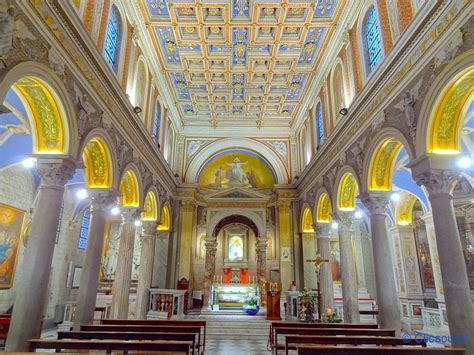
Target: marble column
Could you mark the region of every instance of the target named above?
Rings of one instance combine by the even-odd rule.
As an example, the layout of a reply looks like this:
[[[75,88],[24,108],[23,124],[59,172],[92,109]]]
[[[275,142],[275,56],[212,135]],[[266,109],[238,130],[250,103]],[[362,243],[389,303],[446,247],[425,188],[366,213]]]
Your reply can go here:
[[[353,249],[352,238],[353,231],[352,228],[352,213],[339,211],[332,215],[332,219],[338,224],[339,247],[340,251],[341,269],[342,292],[343,300],[344,323],[359,323],[360,321],[358,294],[358,288]]]
[[[171,235],[170,231],[158,231],[156,235],[155,247],[153,263],[152,288],[167,288],[166,283],[168,274],[171,270],[168,270],[168,257],[170,253],[169,246]]]
[[[11,323],[4,351],[17,352],[24,352],[29,350],[27,339],[40,337],[47,297],[51,266],[55,243],[55,239],[63,197],[65,183],[72,178],[76,168],[76,162],[70,158],[50,157],[39,157],[37,163],[37,172],[41,180],[36,199],[36,206],[32,215],[31,235],[26,249],[22,272],[15,291],[16,295]]]
[[[91,198],[90,224],[88,238],[87,247],[81,276],[76,313],[74,324],[74,330],[79,330],[82,324],[90,324],[93,322],[99,279],[99,275],[103,245],[106,220],[111,208],[117,201],[117,194],[115,191],[99,189],[101,190],[90,190]]]
[[[182,200],[181,238],[180,236],[179,256],[178,279],[186,278],[189,282],[191,279],[191,268],[193,236],[193,231],[195,220],[195,204],[194,200]]]
[[[387,192],[372,191],[361,196],[361,200],[369,211],[371,230],[374,262],[378,312],[378,322],[381,328],[395,329],[398,334],[401,329],[401,324],[399,304],[394,273],[394,269],[386,224],[386,207],[388,206],[389,196]]]
[[[321,312],[324,314],[327,309],[334,310],[334,297],[333,280],[331,268],[331,262],[320,264],[319,273],[319,285],[321,293]],[[315,223],[313,226],[316,235],[318,248],[318,252],[321,258],[324,259],[330,260],[330,238],[331,232],[329,223]]]
[[[417,183],[424,186],[427,190],[432,212],[443,285],[450,336],[467,336],[467,343],[456,343],[452,345],[466,348],[466,353],[474,353],[474,316],[465,261],[460,237],[456,221],[453,203],[452,188],[459,177],[457,172],[433,167],[440,164],[431,161],[426,164],[412,164],[412,172]],[[449,162],[445,162],[448,167]]]
[[[212,305],[209,303],[210,301],[209,297],[215,273],[215,265],[217,249],[217,242],[216,238],[212,237],[206,237],[205,242],[205,248],[206,252],[205,261],[204,289],[204,305],[208,305],[211,309]]]
[[[131,276],[134,250],[135,232],[135,222],[140,216],[139,210],[135,207],[125,207],[122,215],[123,219],[120,240],[118,255],[119,255],[116,269],[112,291],[111,319],[127,319],[128,317],[130,288],[131,284]]]
[[[266,306],[265,282],[267,282],[266,275],[266,260],[267,240],[264,236],[264,238],[258,237],[256,243],[257,268],[258,284],[260,288],[261,300],[261,305]]]
[[[142,224],[141,247],[140,262],[140,266],[138,280],[135,319],[146,319],[146,315],[149,307],[149,290],[151,286],[153,269],[156,236],[157,232],[157,221],[143,221]]]

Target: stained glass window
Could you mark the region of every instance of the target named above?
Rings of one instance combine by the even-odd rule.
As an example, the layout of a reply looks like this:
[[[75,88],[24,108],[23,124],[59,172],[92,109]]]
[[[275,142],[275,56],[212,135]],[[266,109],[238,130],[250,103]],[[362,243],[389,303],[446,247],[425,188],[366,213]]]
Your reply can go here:
[[[373,6],[369,11],[366,21],[365,28],[365,32],[367,48],[368,59],[369,67],[371,71],[376,67],[381,60],[383,55],[382,50],[382,46],[380,28],[378,20],[376,11]]]
[[[153,137],[155,138],[159,138],[159,133],[161,121],[161,111],[159,105],[159,104],[157,101],[155,108],[153,124]]]
[[[107,27],[105,43],[104,50],[104,57],[109,65],[114,68],[118,57],[119,49],[119,40],[121,29],[119,16],[117,8],[114,6],[112,6]]]
[[[80,233],[78,243],[78,249],[86,249],[87,245],[88,237],[89,233],[90,215],[90,208],[86,208],[84,212],[82,218],[81,226],[80,229]]]
[[[317,147],[318,149],[323,140],[324,136],[324,128],[323,115],[320,102],[317,106],[316,109],[316,122],[317,142]]]

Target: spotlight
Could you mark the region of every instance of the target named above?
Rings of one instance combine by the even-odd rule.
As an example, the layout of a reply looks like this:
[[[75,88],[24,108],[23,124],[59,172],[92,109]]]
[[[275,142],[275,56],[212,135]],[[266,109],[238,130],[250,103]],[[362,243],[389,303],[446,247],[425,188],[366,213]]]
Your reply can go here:
[[[363,212],[359,210],[357,210],[356,212],[355,210],[354,217],[357,219],[361,219],[363,216]]]
[[[338,223],[336,222],[332,222],[331,224],[331,228],[335,230],[339,229],[338,228]]]
[[[112,211],[110,211],[112,215],[116,216],[120,214],[120,208],[118,206],[114,206],[111,210]]]
[[[135,106],[133,109],[133,111],[137,114],[141,113],[142,112],[142,108],[138,106]]]
[[[30,169],[34,167],[36,164],[36,158],[30,157],[27,158],[22,161],[23,168],[24,167]]]
[[[392,193],[390,197],[392,201],[396,202],[400,200],[401,196],[400,193],[396,192],[395,192],[393,193]]]
[[[141,226],[142,222],[139,220],[135,220],[134,225],[137,227]]]
[[[467,169],[471,167],[473,162],[472,161],[468,156],[461,156],[457,161],[457,165],[462,169]]]
[[[88,197],[88,191],[85,189],[81,189],[76,192],[76,197],[80,200],[82,200]]]
[[[339,112],[340,114],[344,116],[348,114],[348,109],[346,108],[341,108]]]

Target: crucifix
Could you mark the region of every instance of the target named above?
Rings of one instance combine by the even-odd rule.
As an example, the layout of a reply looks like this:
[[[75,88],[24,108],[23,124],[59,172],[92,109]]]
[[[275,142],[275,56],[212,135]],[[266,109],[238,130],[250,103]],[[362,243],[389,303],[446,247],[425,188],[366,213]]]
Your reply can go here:
[[[320,267],[322,263],[326,263],[330,261],[328,259],[324,259],[318,254],[315,259],[311,260],[306,260],[306,262],[313,262],[315,266],[316,277],[317,281],[317,293],[318,313],[318,319],[321,320],[321,299],[320,282],[319,278],[320,274]]]

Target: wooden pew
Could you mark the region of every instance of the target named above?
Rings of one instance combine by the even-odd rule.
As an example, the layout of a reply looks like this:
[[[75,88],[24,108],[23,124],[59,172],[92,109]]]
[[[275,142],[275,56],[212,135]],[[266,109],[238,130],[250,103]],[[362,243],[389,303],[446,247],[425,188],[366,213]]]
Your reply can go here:
[[[201,327],[197,326],[177,326],[159,325],[161,326],[153,325],[104,325],[82,325],[80,329],[81,331],[96,332],[146,332],[169,333],[183,333],[194,334],[197,338],[197,343],[199,347],[203,344],[201,340]]]
[[[30,339],[29,341],[30,351],[34,351],[37,349],[54,349],[59,353],[62,349],[75,350],[101,350],[110,353],[113,351],[160,351],[175,352],[189,354],[192,346],[192,342],[180,341],[136,341],[114,340],[61,340],[39,339]]]
[[[155,341],[159,340],[176,341],[188,341],[192,342],[192,354],[194,355],[196,347],[196,339],[195,334],[185,333],[167,333],[145,332],[97,332],[75,331],[58,331],[58,340],[68,339],[83,340],[126,340]],[[199,346],[197,346],[198,354],[199,352]]]
[[[161,325],[180,326],[184,325],[185,326],[198,326],[203,328],[203,337],[202,335],[203,342],[202,346],[205,351],[206,327],[206,321],[200,320],[139,320],[117,319],[102,319],[100,324],[109,325],[128,325],[126,324],[135,325]]]
[[[278,335],[301,335],[324,336],[370,336],[374,337],[378,336],[391,337],[395,337],[395,330],[391,329],[365,329],[343,328],[275,328],[275,353],[279,350],[285,348],[285,345],[278,343]]]
[[[378,329],[378,324],[366,324],[344,323],[313,323],[291,322],[283,322],[272,322],[270,328],[269,334],[269,338],[268,342],[272,348],[277,345],[276,344],[275,330],[278,328],[318,328],[316,329],[325,328],[345,328],[370,329]]]
[[[288,355],[288,350],[292,350],[297,349],[297,345],[306,344],[319,345],[317,344],[328,345],[346,344],[351,345],[371,345],[394,346],[400,346],[404,345],[409,346],[417,346],[426,347],[426,341],[423,339],[405,339],[393,337],[381,337],[367,336],[300,336],[302,335],[294,336],[285,336],[285,353]]]
[[[316,355],[320,354],[329,355],[351,355],[355,354],[372,355],[398,354],[425,355],[465,355],[465,350],[460,348],[439,348],[407,347],[395,347],[391,346],[387,347],[383,346],[372,347],[366,346],[336,346],[314,345],[313,346],[307,345],[298,346],[298,355]]]

